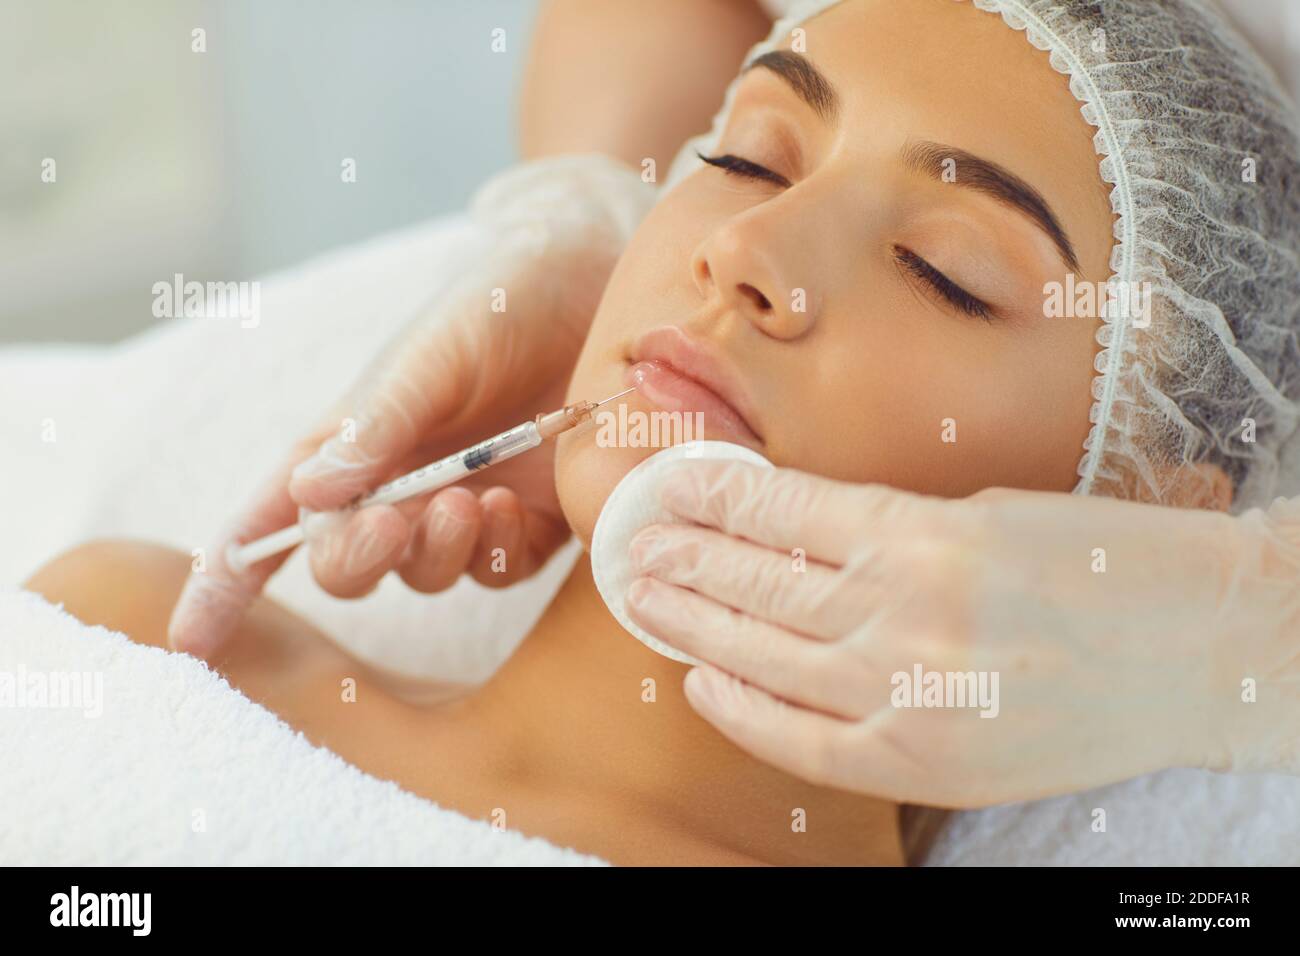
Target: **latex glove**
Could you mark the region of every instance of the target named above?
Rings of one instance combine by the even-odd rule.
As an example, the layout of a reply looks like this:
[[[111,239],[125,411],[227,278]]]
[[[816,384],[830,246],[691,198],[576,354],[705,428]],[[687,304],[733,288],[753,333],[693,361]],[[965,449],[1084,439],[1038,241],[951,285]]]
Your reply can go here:
[[[1234,517],[1060,494],[992,491],[964,500],[942,500],[733,462],[687,461],[665,480],[663,501],[672,512],[700,525],[651,526],[632,539],[630,556],[643,573],[628,590],[628,611],[647,631],[709,664],[687,673],[684,690],[694,708],[734,742],[757,757],[814,782],[924,805],[974,807],[1077,791],[1172,766],[1300,771],[1300,500]],[[979,708],[896,708],[891,697],[918,663],[925,671],[998,673],[997,716],[981,718]],[[1244,703],[1242,681],[1256,680],[1257,703]]]
[[[231,542],[247,542],[299,520],[299,507],[319,512],[339,508],[385,481],[563,404],[566,386],[605,284],[621,251],[654,199],[654,191],[633,170],[607,157],[594,154],[547,158],[512,167],[476,192],[469,211],[484,231],[486,257],[402,332],[317,428],[290,449],[283,462],[208,552],[205,572],[191,574],[170,620],[171,646],[213,661],[221,652],[247,608],[288,555],[280,554],[239,573],[228,565],[225,554]],[[425,593],[445,589],[467,572],[482,584],[503,587],[535,572],[570,534],[555,496],[552,442],[541,448],[432,495],[389,506],[376,506],[306,526],[312,574],[326,591],[343,598],[367,594],[389,570],[397,569],[408,585]],[[492,556],[503,548],[505,570]],[[502,292],[506,310],[492,311]]]

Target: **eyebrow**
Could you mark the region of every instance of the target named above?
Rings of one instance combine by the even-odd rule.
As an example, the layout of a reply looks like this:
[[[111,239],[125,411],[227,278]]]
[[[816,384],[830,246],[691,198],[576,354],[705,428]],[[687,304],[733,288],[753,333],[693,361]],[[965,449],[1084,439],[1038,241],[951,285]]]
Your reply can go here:
[[[957,172],[954,184],[978,191],[1028,216],[1052,240],[1067,265],[1077,272],[1081,267],[1072,244],[1052,209],[1040,193],[1026,182],[1000,166],[963,150],[930,141],[910,141],[902,151],[904,163],[912,169],[943,182],[951,160]]]
[[[804,102],[811,107],[824,122],[832,125],[838,121],[840,109],[840,99],[833,86],[821,71],[816,68],[807,57],[790,51],[778,50],[766,53],[756,58],[743,68],[742,74],[757,68],[766,69],[783,79]]]
[[[1000,166],[961,149],[929,141],[910,141],[903,147],[902,158],[907,167],[943,182],[951,159],[959,172],[955,184],[982,193],[1028,217],[1052,240],[1066,264],[1077,273],[1080,266],[1074,247],[1053,210],[1041,194],[1022,179]],[[743,68],[742,74],[757,68],[768,70],[784,80],[797,96],[813,109],[822,121],[830,125],[837,124],[841,108],[841,101],[834,87],[826,77],[806,56],[785,50],[777,50],[760,55]]]

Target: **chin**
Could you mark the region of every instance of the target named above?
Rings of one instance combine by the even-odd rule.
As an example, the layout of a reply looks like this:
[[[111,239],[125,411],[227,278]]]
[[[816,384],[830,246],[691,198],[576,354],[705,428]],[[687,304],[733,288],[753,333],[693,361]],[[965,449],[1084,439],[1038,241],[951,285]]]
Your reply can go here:
[[[607,498],[621,479],[638,464],[660,450],[652,447],[601,447],[596,443],[596,428],[584,427],[559,436],[555,461],[555,474],[557,493],[566,521],[585,549],[589,550],[596,522]]]

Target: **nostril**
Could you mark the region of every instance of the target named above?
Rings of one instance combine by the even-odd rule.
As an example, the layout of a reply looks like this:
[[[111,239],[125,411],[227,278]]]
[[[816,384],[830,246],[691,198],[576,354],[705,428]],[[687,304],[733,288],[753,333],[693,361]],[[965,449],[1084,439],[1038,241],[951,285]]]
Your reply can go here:
[[[771,303],[758,289],[746,283],[742,283],[739,287],[740,291],[758,306],[762,311],[767,311],[771,309]]]

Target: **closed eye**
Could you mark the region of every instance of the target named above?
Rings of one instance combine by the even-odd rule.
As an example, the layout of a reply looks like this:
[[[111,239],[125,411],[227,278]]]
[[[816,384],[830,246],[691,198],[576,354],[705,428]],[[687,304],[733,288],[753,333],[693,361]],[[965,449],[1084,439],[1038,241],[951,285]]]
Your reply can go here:
[[[724,154],[712,157],[704,155],[697,150],[697,156],[706,163],[724,170],[728,174],[735,175],[745,178],[771,182],[785,188],[791,187],[791,183],[784,176],[753,162],[731,154]]]
[[[926,283],[930,290],[964,314],[991,322],[994,317],[992,309],[981,300],[972,295],[922,258],[903,247],[894,246],[894,260],[913,276]],[[783,176],[758,164],[731,154],[723,154],[716,156],[706,156],[697,150],[697,155],[703,162],[721,169],[728,174],[756,180],[771,182],[786,189],[792,184]]]
[[[926,283],[932,291],[964,314],[991,322],[994,317],[992,309],[982,301],[969,293],[925,260],[906,249],[894,246],[894,260],[912,275]]]

